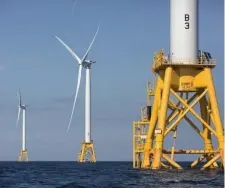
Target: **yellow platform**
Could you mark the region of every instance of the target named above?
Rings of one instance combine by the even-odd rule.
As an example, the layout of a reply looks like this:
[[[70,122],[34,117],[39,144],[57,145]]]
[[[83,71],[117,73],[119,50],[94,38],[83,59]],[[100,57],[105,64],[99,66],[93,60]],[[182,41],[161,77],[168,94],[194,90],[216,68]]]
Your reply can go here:
[[[85,141],[83,141],[82,144],[81,150],[78,157],[78,162],[96,162],[96,157],[95,155],[93,142],[92,140],[90,143],[85,143]]]
[[[142,116],[141,121],[133,121],[133,168],[141,168],[160,169],[161,167],[183,169],[173,157],[178,154],[200,154],[199,158],[194,161],[190,164],[190,167],[194,167],[205,159],[205,163],[201,169],[212,168],[218,168],[217,162],[219,159],[224,168],[224,133],[218,104],[211,70],[216,64],[216,60],[207,60],[202,57],[199,58],[194,65],[178,64],[175,65],[170,63],[168,58],[164,56],[163,50],[157,52],[154,58],[152,70],[157,75],[157,83],[151,96],[154,96],[154,102],[152,107],[151,118],[148,120]],[[178,129],[180,120],[185,120],[190,127],[197,133],[204,143],[204,147],[197,150],[175,149],[175,141],[178,134],[177,129]],[[174,143],[171,149],[164,149],[164,139],[171,131],[173,134]],[[200,122],[197,126],[188,115],[189,112]],[[216,139],[218,144],[218,148],[213,148],[212,137]],[[198,102],[200,109],[196,111],[194,108]],[[181,127],[178,132],[182,132]]]
[[[27,150],[21,150],[19,157],[19,161],[18,159],[19,162],[25,161],[28,162],[28,154]]]

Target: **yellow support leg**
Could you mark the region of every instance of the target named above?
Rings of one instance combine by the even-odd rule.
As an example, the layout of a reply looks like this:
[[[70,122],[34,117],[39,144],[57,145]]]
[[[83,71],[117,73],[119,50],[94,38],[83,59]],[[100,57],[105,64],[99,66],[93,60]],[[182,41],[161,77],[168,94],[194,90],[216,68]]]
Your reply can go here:
[[[154,132],[157,120],[159,111],[159,107],[161,98],[160,99],[161,93],[161,79],[162,78],[158,77],[155,94],[155,99],[152,110],[152,115],[149,124],[149,129],[147,134],[146,143],[144,149],[142,165],[142,168],[149,168],[150,166],[150,151],[152,148],[153,139],[154,135]]]
[[[93,141],[92,141],[89,143],[85,143],[85,141],[83,141],[82,144],[81,150],[78,157],[78,162],[82,162],[80,163],[87,162],[96,162],[96,158],[94,150]]]
[[[212,165],[214,162],[220,158],[220,154],[218,154],[214,157],[204,165],[201,169],[202,170],[203,170]]]
[[[194,161],[190,166],[192,168],[197,165],[203,160],[205,159],[205,155],[202,155]]]
[[[133,168],[136,168],[136,133],[135,122],[133,122]]]
[[[158,129],[162,132],[156,135],[156,140],[154,152],[154,157],[153,162],[151,168],[154,169],[159,169],[161,166],[161,161],[163,145],[164,136],[164,132],[166,124],[167,109],[168,105],[170,89],[170,85],[172,72],[172,68],[171,67],[167,67],[165,74],[163,86],[162,99],[163,103],[162,101],[160,108],[160,113],[158,119]]]
[[[173,166],[180,170],[184,169],[183,168],[173,160],[169,158],[166,154],[162,154],[162,157],[166,160]]]
[[[210,126],[210,114],[208,112],[207,106],[208,107],[210,103],[209,104],[205,96],[200,100],[200,109],[201,115],[204,121],[205,120]],[[205,127],[203,126],[205,125],[202,125],[203,129],[203,133],[204,137],[203,137],[206,151],[207,150],[213,150],[213,147],[211,138],[211,134],[209,130]],[[206,154],[206,160],[207,162],[211,160],[214,156],[214,154]],[[216,162],[215,162],[208,168],[218,168],[218,166]]]
[[[219,108],[216,96],[215,88],[213,83],[213,79],[211,71],[211,69],[207,68],[205,68],[205,71],[207,75],[207,85],[209,94],[209,98],[211,105],[212,112],[214,121],[214,127],[215,125],[218,140],[219,150],[220,150],[221,162],[224,168],[224,135],[222,123],[220,116]]]
[[[28,154],[27,150],[21,150],[18,161],[20,162],[24,161],[28,162]]]
[[[171,166],[167,165],[162,162],[161,161],[161,166],[164,168],[169,169],[173,168]]]

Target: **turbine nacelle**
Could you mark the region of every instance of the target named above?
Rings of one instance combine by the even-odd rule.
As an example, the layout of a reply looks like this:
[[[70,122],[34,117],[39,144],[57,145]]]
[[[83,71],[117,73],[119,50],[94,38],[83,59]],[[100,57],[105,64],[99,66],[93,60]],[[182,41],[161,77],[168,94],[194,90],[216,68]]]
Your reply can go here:
[[[91,64],[96,63],[96,61],[86,60],[82,63],[82,66],[85,68],[90,68],[91,66]]]
[[[88,64],[96,63],[96,61],[86,60],[85,59],[85,63],[90,63]]]
[[[26,110],[28,106],[29,105],[21,105],[18,107],[24,110]]]

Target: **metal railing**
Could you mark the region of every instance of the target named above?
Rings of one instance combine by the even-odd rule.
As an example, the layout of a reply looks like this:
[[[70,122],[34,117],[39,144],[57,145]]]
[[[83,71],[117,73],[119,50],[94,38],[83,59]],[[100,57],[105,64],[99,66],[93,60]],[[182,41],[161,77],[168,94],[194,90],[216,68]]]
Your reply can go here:
[[[207,65],[209,64],[214,65],[216,64],[216,60],[214,59],[207,59],[203,57],[200,57],[195,60],[196,61],[191,60],[187,60],[183,59],[185,60],[174,61],[169,57],[168,56],[164,56],[163,60],[164,58],[163,64],[182,64],[195,65],[193,64]]]

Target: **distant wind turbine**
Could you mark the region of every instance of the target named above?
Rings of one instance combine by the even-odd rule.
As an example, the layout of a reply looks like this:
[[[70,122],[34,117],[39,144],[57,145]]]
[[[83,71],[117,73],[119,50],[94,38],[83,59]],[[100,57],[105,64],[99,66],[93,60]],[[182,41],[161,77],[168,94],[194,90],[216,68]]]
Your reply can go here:
[[[90,44],[88,49],[82,59],[79,58],[72,49],[63,42],[59,37],[55,36],[55,37],[69,52],[77,61],[79,66],[78,77],[77,86],[76,90],[75,97],[69,123],[67,131],[68,132],[70,127],[73,115],[76,102],[80,85],[81,78],[82,74],[82,68],[84,67],[86,70],[86,80],[85,99],[85,140],[90,141],[90,121],[91,117],[90,108],[91,103],[90,98],[91,92],[90,73],[91,64],[96,63],[95,61],[91,61],[86,59],[99,30],[99,25],[97,29],[97,30]]]
[[[16,127],[18,126],[19,119],[20,117],[20,113],[22,109],[23,117],[23,118],[22,122],[23,120],[22,133],[22,149],[19,157],[19,161],[22,161],[24,157],[28,162],[28,158],[26,146],[26,111],[28,106],[27,105],[23,105],[22,102],[20,89],[17,93],[19,101],[18,112]]]

